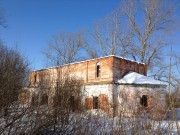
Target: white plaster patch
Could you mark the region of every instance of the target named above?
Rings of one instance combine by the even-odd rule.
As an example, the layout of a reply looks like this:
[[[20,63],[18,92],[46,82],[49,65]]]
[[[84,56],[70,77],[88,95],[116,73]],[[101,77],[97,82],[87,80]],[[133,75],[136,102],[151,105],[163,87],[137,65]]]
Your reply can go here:
[[[85,86],[85,97],[89,97],[98,96],[101,94],[106,94],[108,97],[109,101],[112,101],[112,97],[113,85],[108,84],[106,85],[89,85]]]

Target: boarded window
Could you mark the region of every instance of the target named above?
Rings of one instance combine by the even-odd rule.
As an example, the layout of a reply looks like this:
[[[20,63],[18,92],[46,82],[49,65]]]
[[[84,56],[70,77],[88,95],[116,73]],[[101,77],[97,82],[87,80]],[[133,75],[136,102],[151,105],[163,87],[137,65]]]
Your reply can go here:
[[[93,97],[93,109],[98,109],[98,97]]]
[[[97,78],[100,77],[100,65],[101,64],[97,63],[96,68],[96,76]]]
[[[109,106],[108,101],[108,96],[105,94],[100,94],[99,97],[99,108],[105,111],[108,111]]]
[[[19,94],[19,101],[23,104],[24,104],[29,102],[30,92],[31,91],[23,91],[23,92]]]
[[[92,108],[92,102],[93,102],[92,98],[86,98],[85,101],[85,106],[87,110],[93,109]]]
[[[143,95],[141,99],[140,100],[140,104],[145,107],[147,107],[148,103],[148,96],[147,95]]]

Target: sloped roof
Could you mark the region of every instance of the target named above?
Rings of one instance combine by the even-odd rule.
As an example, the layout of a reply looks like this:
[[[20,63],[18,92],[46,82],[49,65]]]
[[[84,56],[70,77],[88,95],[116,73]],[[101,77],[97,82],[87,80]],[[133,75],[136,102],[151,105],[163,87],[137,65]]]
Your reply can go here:
[[[144,84],[159,85],[167,85],[167,83],[153,79],[149,77],[145,76],[135,72],[129,72],[129,73],[125,75],[122,79],[118,80],[117,83],[122,84]]]

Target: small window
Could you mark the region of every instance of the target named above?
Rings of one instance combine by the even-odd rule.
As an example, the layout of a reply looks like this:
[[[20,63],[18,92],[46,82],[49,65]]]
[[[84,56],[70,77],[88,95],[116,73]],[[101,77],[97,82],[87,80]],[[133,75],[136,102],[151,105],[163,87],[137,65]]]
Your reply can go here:
[[[147,107],[148,103],[147,101],[148,99],[147,95],[143,95],[141,99],[140,100],[140,104],[145,107]]]
[[[98,109],[98,97],[93,97],[93,109]]]
[[[70,107],[73,112],[75,111],[75,100],[74,96],[70,96],[69,101]]]
[[[97,78],[100,77],[100,65],[101,64],[97,63],[96,68],[96,76]]]
[[[34,83],[38,82],[37,81],[37,75],[34,75]]]
[[[31,105],[33,106],[38,105],[38,95],[33,95],[31,101]]]
[[[48,98],[47,94],[43,94],[42,97],[41,101],[41,105],[47,105],[48,103]]]

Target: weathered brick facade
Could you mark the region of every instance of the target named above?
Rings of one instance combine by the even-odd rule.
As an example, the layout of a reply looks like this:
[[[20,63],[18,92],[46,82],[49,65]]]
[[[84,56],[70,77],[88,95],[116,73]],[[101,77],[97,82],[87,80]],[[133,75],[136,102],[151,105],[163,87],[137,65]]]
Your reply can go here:
[[[125,112],[130,112],[135,113],[131,110],[134,106],[137,113],[138,109],[144,106],[141,102],[147,101],[146,108],[152,108],[155,106],[152,102],[152,100],[157,101],[161,101],[158,95],[163,94],[165,87],[160,86],[155,90],[153,85],[149,85],[145,87],[142,85],[137,86],[133,85],[122,85],[115,83],[120,79],[129,72],[132,71],[140,74],[146,76],[147,72],[147,68],[145,64],[133,61],[119,57],[115,56],[109,56],[105,57],[73,63],[61,66],[53,67],[45,69],[34,71],[30,73],[29,82],[29,88],[37,89],[41,87],[47,90],[49,86],[45,86],[47,84],[55,87],[57,82],[62,79],[66,77],[73,77],[83,82],[83,89],[82,87],[84,97],[81,99],[84,103],[84,108],[88,110],[93,109],[99,109],[103,110],[107,112],[112,112],[116,114],[120,112],[121,109],[128,110]],[[53,90],[46,92],[48,96],[48,104],[52,104],[54,98],[50,98],[51,96],[57,94]],[[129,92],[127,96],[127,100],[124,99],[123,91]],[[142,93],[148,89],[149,92]],[[147,100],[146,98],[145,95],[149,95]],[[140,89],[141,94],[137,93]],[[121,105],[125,103],[123,102],[126,101],[126,105]],[[162,106],[164,107],[164,100]],[[156,97],[156,100],[152,99]],[[144,99],[142,98],[144,94]],[[40,98],[43,99],[45,98]]]
[[[31,72],[29,80],[30,80],[30,87],[36,87],[42,83],[50,82],[55,83],[57,78],[62,78],[68,75],[69,76],[74,76],[84,81],[84,84],[104,83],[112,83],[121,78],[122,76],[130,71],[134,71],[141,74],[146,75],[147,71],[146,65],[141,63],[139,63],[129,60],[114,56],[106,56],[108,57],[104,57],[90,60],[86,60],[86,61],[69,64],[62,66],[49,68],[35,71]],[[97,75],[97,65],[101,66],[100,67],[99,71],[100,69],[99,77],[95,76]]]

